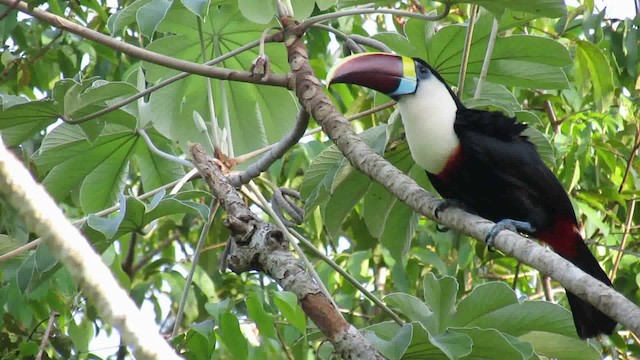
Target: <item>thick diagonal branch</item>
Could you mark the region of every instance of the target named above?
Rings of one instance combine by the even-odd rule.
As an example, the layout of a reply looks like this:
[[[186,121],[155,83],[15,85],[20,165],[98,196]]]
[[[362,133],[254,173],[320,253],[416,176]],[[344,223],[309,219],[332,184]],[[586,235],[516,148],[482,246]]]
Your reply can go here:
[[[71,224],[51,197],[44,191],[43,187],[37,184],[24,166],[0,143],[0,193],[18,212],[20,216],[33,231],[40,236],[54,256],[68,268],[76,281],[81,285],[83,292],[92,302],[104,320],[119,330],[125,343],[131,346],[137,359],[180,359],[167,342],[159,335],[157,325],[149,318],[143,316],[132,300],[119,285],[101,258],[92,248],[76,227]]]
[[[295,293],[303,310],[334,345],[337,351],[346,359],[382,359],[370,343],[351,325],[347,322],[320,290],[319,286],[313,281],[304,268],[292,254],[288,243],[281,232],[273,225],[263,221],[252,212],[212,158],[208,156],[201,145],[190,145],[190,152],[194,163],[209,186],[214,196],[218,198],[227,213],[225,224],[231,231],[232,236],[226,261],[230,269],[237,273],[255,270],[264,272],[286,290]]]
[[[295,92],[301,103],[310,113],[353,166],[382,185],[395,196],[415,211],[450,228],[480,240],[484,239],[495,223],[455,208],[444,211],[436,221],[434,210],[441,200],[424,190],[413,180],[372,150],[356,135],[343,115],[339,113],[325,92],[323,86],[312,71],[304,43],[295,30],[295,22],[291,19],[283,19],[283,24],[289,24],[285,29],[285,37],[284,41],[288,51],[289,61],[293,74]],[[634,332],[640,334],[640,309],[622,295],[584,272],[556,254],[533,241],[508,231],[501,231],[495,239],[494,244],[497,249],[552,277],[570,291],[593,305]]]

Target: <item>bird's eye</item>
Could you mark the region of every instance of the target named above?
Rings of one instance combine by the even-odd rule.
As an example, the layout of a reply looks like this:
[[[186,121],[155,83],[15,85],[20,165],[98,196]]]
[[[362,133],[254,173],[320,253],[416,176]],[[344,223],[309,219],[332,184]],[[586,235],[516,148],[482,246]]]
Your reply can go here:
[[[431,73],[429,69],[425,66],[421,64],[420,63],[417,67],[418,75],[419,78],[424,78],[428,77]]]

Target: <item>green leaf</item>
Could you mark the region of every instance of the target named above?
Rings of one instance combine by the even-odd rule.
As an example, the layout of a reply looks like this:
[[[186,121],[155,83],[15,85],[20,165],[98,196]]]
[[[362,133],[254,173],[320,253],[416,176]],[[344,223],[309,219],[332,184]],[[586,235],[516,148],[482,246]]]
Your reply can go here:
[[[407,318],[425,325],[431,321],[429,319],[433,313],[429,307],[417,297],[404,293],[393,293],[386,296],[383,300],[388,304],[396,308]]]
[[[195,111],[208,121],[215,115],[219,126],[225,123],[224,119],[228,117],[231,128],[223,131],[232,135],[235,154],[243,154],[278,141],[293,126],[298,109],[297,103],[290,92],[283,88],[197,77],[189,77],[151,94],[149,102],[139,105],[142,123],[151,122],[162,135],[176,142],[186,152],[187,142],[197,142],[210,147],[207,135],[201,133],[193,122],[183,120],[192,118]],[[245,21],[239,10],[231,6],[216,6],[212,4],[202,27],[205,43],[205,53],[215,56],[233,51],[242,45],[259,38],[265,26]],[[158,39],[150,44],[146,49],[200,64],[211,58],[203,59],[197,25],[189,11],[181,8],[172,8],[157,30],[177,34]],[[265,50],[270,60],[271,71],[275,73],[286,73],[289,69],[285,49],[277,44],[266,44]],[[217,65],[225,68],[246,71],[259,54],[256,48],[228,59]],[[148,82],[155,83],[178,73],[164,67],[144,62],[144,66]],[[206,81],[211,81],[216,113],[210,115],[206,89]]]
[[[92,323],[85,318],[79,323],[81,324],[76,324],[74,320],[69,321],[68,326],[69,331],[69,335],[74,344],[77,351],[88,352],[89,347],[89,343],[93,337],[94,330]]]
[[[555,358],[559,360],[594,360],[601,359],[601,354],[587,342],[578,338],[565,336],[547,332],[542,332],[534,331],[523,335],[519,338],[533,345],[536,353],[551,358]]]
[[[57,120],[60,112],[60,107],[54,101],[48,100],[42,100],[18,104],[4,109],[0,114],[0,128],[6,146],[11,147],[16,146],[53,123]]]
[[[537,36],[523,35],[514,35],[497,38],[487,75],[487,81],[508,86],[518,86],[528,88],[568,88],[568,81],[561,67],[571,65],[571,58],[566,47],[554,40]],[[466,26],[458,24],[445,26],[431,37],[427,28],[423,25],[415,27],[409,24],[416,19],[410,19],[406,25],[408,40],[398,41],[397,37],[391,36],[376,37],[398,52],[423,59],[433,66],[450,84],[457,84],[464,40],[466,35]],[[493,16],[484,13],[476,24],[470,52],[467,73],[468,77],[478,77],[482,67],[493,20]],[[514,26],[514,21],[507,17],[500,22],[499,30],[505,30]],[[410,50],[410,54],[402,53]],[[408,46],[412,43],[413,49]]]
[[[348,176],[342,181],[339,184],[331,194],[327,203],[323,208],[323,217],[327,231],[333,235],[338,235],[343,222],[349,213],[366,193],[372,181],[365,175],[358,171],[350,171]]]
[[[215,286],[210,276],[206,272],[203,268],[196,264],[190,263],[187,264],[183,263],[182,266],[185,272],[190,271],[192,266],[196,266],[193,277],[193,282],[207,298],[207,300],[212,300],[218,297],[215,290]]]
[[[40,174],[50,170],[42,183],[56,200],[62,200],[68,196],[72,189],[80,186],[80,200],[83,210],[88,213],[97,211],[111,206],[117,194],[121,192],[129,158],[135,148],[138,136],[126,127],[114,124],[108,124],[103,131],[102,135],[93,145],[87,142],[87,137],[79,127],[64,124],[57,127],[48,134],[43,141],[39,154],[34,158]]]
[[[139,9],[146,5],[154,0],[136,0],[128,6],[112,15],[107,22],[107,26],[112,35],[118,35],[123,32],[126,27],[136,21],[137,14]]]
[[[586,78],[591,80],[590,84],[593,91],[593,98],[599,112],[603,112],[607,110],[612,103],[614,92],[613,76],[611,67],[604,53],[595,45],[587,41],[578,41],[576,47],[576,56],[577,64],[582,71],[585,71],[590,75]],[[583,88],[583,93],[588,90]]]
[[[388,359],[401,359],[411,343],[413,330],[412,326],[409,324],[404,324],[395,334],[392,339],[386,339],[379,337],[374,331],[368,331],[364,332],[364,335],[380,353]]]
[[[151,0],[140,7],[136,14],[136,19],[141,32],[148,38],[152,38],[153,34],[162,20],[164,19],[173,2],[170,0]]]
[[[140,141],[137,145],[133,156],[139,168],[143,188],[148,190],[158,188],[163,185],[181,178],[186,174],[182,165],[175,162],[159,156],[151,152],[148,145],[144,141]],[[159,134],[155,131],[147,131],[148,135],[156,147],[167,154],[176,155],[173,145],[170,141]]]
[[[506,8],[518,11],[526,12],[541,17],[557,18],[566,14],[566,7],[563,0],[456,0],[455,3],[470,3],[477,4],[497,14],[502,14]]]
[[[261,24],[266,24],[272,21],[275,15],[275,10],[274,5],[272,1],[239,0],[238,1],[238,6],[243,16],[249,20],[256,23]]]
[[[316,3],[318,7],[321,11],[324,11],[333,6],[336,5],[337,1],[338,0],[316,0]]]
[[[294,13],[294,18],[299,21],[305,20],[307,18],[311,15],[314,9],[316,0],[291,0],[292,5]]]
[[[427,318],[430,320],[424,324],[426,329],[433,335],[441,333],[445,330],[455,310],[455,305],[458,288],[458,284],[454,277],[444,276],[437,279],[433,273],[428,273],[423,280],[425,304],[432,310],[433,314]]]
[[[261,335],[273,339],[278,339],[275,329],[275,317],[270,313],[265,310],[263,305],[256,292],[251,292],[246,301],[247,309],[249,317],[255,322]]]
[[[247,341],[240,329],[238,319],[233,313],[225,312],[220,317],[220,330],[219,332],[221,340],[229,350],[235,359],[248,359],[248,348],[249,346]]]
[[[304,313],[298,305],[298,301],[296,295],[287,291],[281,291],[277,292],[273,291],[272,293],[274,297],[274,302],[284,317],[302,334],[306,334],[306,318]]]
[[[385,227],[386,221],[397,199],[378,182],[372,182],[371,186],[364,197],[363,215],[362,215],[366,225],[371,235],[375,237],[380,237]]]
[[[125,97],[133,95],[138,92],[135,87],[125,82],[110,82],[102,80],[97,80],[79,94],[77,94],[73,91],[68,91],[64,99],[65,106],[64,111],[67,116],[73,117],[73,114],[82,109],[90,105],[97,104],[103,105],[106,101],[115,99],[121,97]]]
[[[188,9],[195,14],[201,18],[203,18],[206,16],[211,3],[213,3],[217,6],[222,4],[226,2],[225,0],[181,0],[182,4]]]
[[[128,202],[123,195],[120,194],[119,198],[119,202],[120,206],[118,211],[118,215],[115,217],[106,218],[97,216],[93,214],[89,215],[87,220],[86,225],[100,232],[104,235],[105,239],[112,239],[115,235],[120,226],[124,219],[128,208],[127,204]]]
[[[528,347],[520,341],[512,337],[508,338],[495,329],[465,328],[455,328],[450,331],[469,336],[473,343],[472,352],[465,359],[473,360],[492,359],[500,360],[507,359],[519,359],[526,360],[530,358],[533,353],[530,344]],[[513,340],[517,345],[515,345],[509,340]]]

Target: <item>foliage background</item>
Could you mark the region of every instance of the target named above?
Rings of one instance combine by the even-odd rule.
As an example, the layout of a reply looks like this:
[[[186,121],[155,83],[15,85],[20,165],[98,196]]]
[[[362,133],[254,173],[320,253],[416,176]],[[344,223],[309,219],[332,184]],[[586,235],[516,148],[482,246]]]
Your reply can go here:
[[[190,169],[152,151],[139,130],[144,129],[156,147],[169,154],[182,155],[188,141],[219,145],[228,156],[246,154],[278,141],[294,124],[298,106],[294,97],[282,88],[190,76],[111,113],[79,125],[63,124],[59,118],[75,119],[94,112],[178,73],[131,57],[65,32],[1,6],[0,34],[4,45],[0,61],[0,126],[3,142],[19,155],[71,219],[83,219],[82,229],[133,299],[156,319],[163,333],[171,334],[188,270],[195,265],[194,284],[190,285],[179,333],[172,344],[188,358],[328,358],[332,350],[312,323],[306,321],[292,294],[284,293],[260,273],[238,275],[218,272],[218,257],[228,236],[218,212],[196,265],[191,260],[211,203],[203,183],[195,180],[172,194],[165,190],[145,199],[135,198],[180,178]],[[378,15],[340,17],[327,23],[336,33],[312,27],[305,36],[316,76],[324,78],[329,67],[345,52],[343,35],[372,36],[398,53],[425,58],[452,84],[458,84],[463,45],[472,3],[484,7],[474,30],[463,99],[467,106],[502,110],[533,126],[532,138],[569,193],[594,252],[613,279],[615,288],[637,303],[640,285],[637,238],[640,220],[634,209],[640,183],[636,154],[640,143],[638,119],[638,18],[610,19],[590,1],[566,9],[562,1],[520,1],[480,0],[453,4],[450,15],[437,22]],[[482,244],[451,232],[443,233],[354,169],[321,134],[307,136],[255,182],[269,199],[276,185],[301,190],[306,216],[298,230],[334,262],[413,324],[398,327],[344,278],[337,275],[323,259],[308,255],[349,322],[360,328],[369,327],[368,337],[388,358],[546,358],[640,357],[637,338],[623,329],[609,338],[587,344],[576,339],[569,313],[558,306],[540,302],[517,302],[519,297],[548,298],[566,307],[564,293],[551,281],[549,288],[540,273],[502,255],[487,252]],[[31,3],[88,27],[159,53],[201,63],[260,38],[262,31],[275,24],[272,2],[135,0],[110,3],[93,0],[67,3],[54,0]],[[44,245],[2,262],[0,358],[34,357],[52,311],[59,312],[46,356],[53,358],[125,358],[125,348],[97,351],[95,338],[114,335]],[[392,108],[355,120],[353,124],[370,146],[431,190],[423,171],[414,166],[402,137],[402,128]],[[9,205],[0,199],[0,255],[34,240]],[[347,116],[388,101],[361,88],[337,85],[329,93]],[[299,20],[372,2],[359,0],[324,1],[299,0],[291,3]],[[499,16],[499,33],[487,79],[479,96],[473,97],[494,17]],[[427,1],[375,1],[376,5],[416,12],[443,9],[443,4]],[[265,44],[274,73],[288,72],[283,45]],[[249,69],[259,52],[257,47],[218,64],[231,69]],[[96,213],[115,204],[119,205],[113,215]]]

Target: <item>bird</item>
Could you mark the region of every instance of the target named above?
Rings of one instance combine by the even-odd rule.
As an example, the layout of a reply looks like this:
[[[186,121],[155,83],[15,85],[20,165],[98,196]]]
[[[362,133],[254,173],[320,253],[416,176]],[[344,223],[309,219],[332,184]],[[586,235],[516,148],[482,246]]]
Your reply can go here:
[[[487,238],[489,245],[498,232],[507,229],[534,237],[548,244],[561,256],[608,286],[613,285],[585,243],[578,230],[578,223],[568,195],[562,185],[539,155],[535,147],[522,132],[529,126],[499,112],[467,108],[439,73],[424,60],[394,54],[373,52],[351,55],[336,63],[327,74],[327,86],[338,83],[358,85],[383,93],[397,101],[410,151],[415,163],[425,170],[434,188],[445,199],[437,209],[436,213],[454,204],[496,223]],[[583,339],[611,333],[616,325],[615,321],[571,292],[566,292],[578,336]]]

